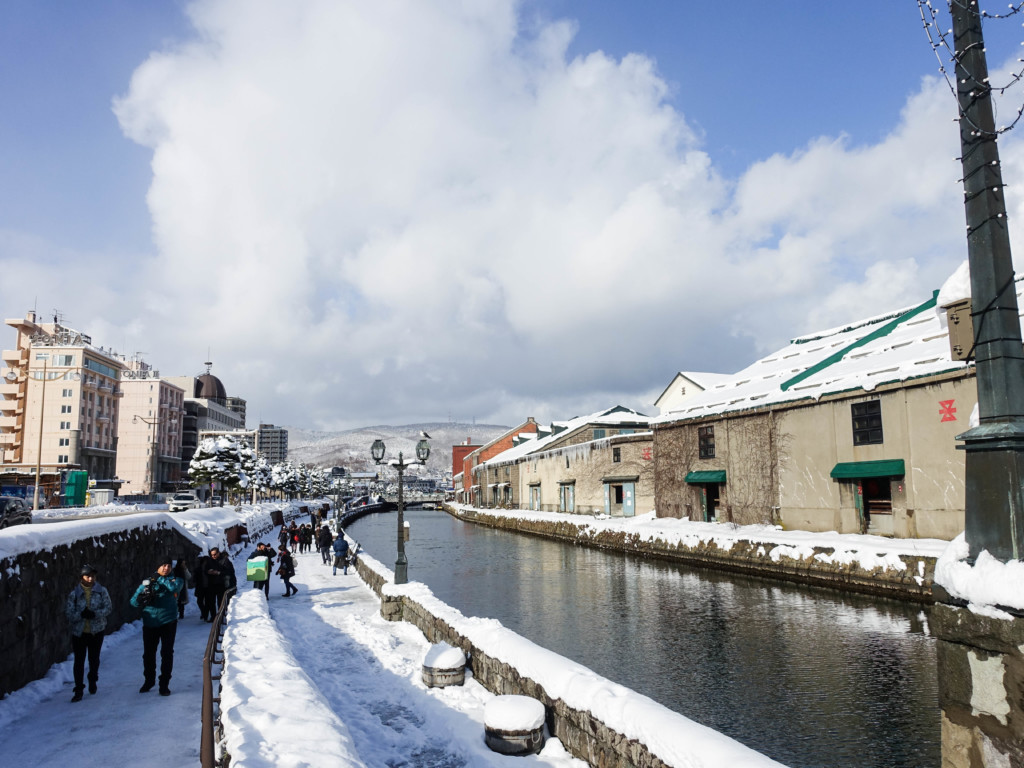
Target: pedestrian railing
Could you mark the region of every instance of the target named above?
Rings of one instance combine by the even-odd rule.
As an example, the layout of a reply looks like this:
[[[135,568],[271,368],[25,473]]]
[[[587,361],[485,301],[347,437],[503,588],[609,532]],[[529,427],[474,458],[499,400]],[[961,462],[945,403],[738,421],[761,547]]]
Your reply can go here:
[[[203,660],[202,719],[200,751],[201,768],[226,768],[228,759],[217,761],[215,742],[220,726],[220,680],[223,672],[224,658],[221,644],[223,636],[224,618],[228,605],[236,590],[234,586],[225,592],[219,609],[213,620]],[[214,681],[218,681],[217,696],[214,695]],[[213,666],[220,668],[218,674],[214,674]]]

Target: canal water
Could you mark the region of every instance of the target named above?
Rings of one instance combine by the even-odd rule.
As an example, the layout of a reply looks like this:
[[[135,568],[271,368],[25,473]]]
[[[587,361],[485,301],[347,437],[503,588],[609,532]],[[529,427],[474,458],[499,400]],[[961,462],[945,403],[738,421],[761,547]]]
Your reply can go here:
[[[793,768],[852,766],[859,768],[920,768],[940,765],[935,643],[928,630],[926,610],[914,605],[696,569],[628,555],[599,551],[461,522],[442,511],[408,510],[412,539],[406,544],[410,580],[426,583],[438,598],[468,615],[495,618],[514,631],[688,717],[721,732]],[[371,555],[393,569],[396,552],[396,513],[381,513],[354,522],[347,530]]]

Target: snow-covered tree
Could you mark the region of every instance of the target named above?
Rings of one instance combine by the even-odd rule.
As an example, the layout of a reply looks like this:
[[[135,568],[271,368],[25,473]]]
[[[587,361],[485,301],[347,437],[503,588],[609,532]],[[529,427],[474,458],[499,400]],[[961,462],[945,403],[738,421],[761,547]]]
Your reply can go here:
[[[317,466],[309,467],[309,477],[308,484],[310,497],[315,498],[320,498],[326,496],[331,490],[331,479],[327,472],[321,467]]]
[[[231,436],[206,437],[201,441],[190,463],[189,470],[189,477],[193,485],[205,483],[219,482],[225,490],[236,490],[248,488],[250,482],[249,475],[255,462],[255,457],[251,449]]]
[[[269,490],[273,488],[273,467],[267,459],[263,456],[259,454],[256,458],[251,475],[250,489],[255,491],[259,494],[264,494]]]

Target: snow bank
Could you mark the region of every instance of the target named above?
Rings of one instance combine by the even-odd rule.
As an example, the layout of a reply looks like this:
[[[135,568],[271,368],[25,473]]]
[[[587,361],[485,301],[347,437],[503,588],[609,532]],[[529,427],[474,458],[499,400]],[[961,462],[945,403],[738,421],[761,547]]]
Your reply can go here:
[[[287,768],[305,766],[366,767],[358,756],[351,734],[319,690],[295,659],[288,644],[269,615],[267,603],[261,590],[248,590],[231,600],[223,648],[227,663],[221,682],[221,718],[224,730],[225,748],[237,768]]]
[[[784,530],[778,525],[738,525],[730,523],[697,522],[686,519],[660,518],[653,512],[629,518],[520,510],[483,509],[461,504],[449,504],[454,509],[497,518],[567,523],[578,526],[582,532],[623,532],[642,541],[658,541],[692,547],[713,543],[721,550],[727,551],[740,541],[763,546],[766,554],[775,562],[782,556],[798,559],[814,556],[818,561],[841,564],[856,562],[863,568],[902,571],[907,567],[900,556],[939,558],[950,543],[940,539],[894,539],[872,535]],[[814,555],[814,548],[833,549],[832,553]]]

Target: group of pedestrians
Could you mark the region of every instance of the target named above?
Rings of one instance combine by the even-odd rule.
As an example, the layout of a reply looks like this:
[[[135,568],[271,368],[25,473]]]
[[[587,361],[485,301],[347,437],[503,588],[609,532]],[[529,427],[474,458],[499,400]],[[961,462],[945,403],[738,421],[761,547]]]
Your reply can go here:
[[[227,553],[215,546],[199,558],[191,571],[181,559],[176,565],[170,556],[160,558],[155,572],[141,582],[128,602],[141,612],[143,647],[143,684],[138,691],[145,694],[157,686],[160,695],[169,697],[178,620],[183,618],[189,588],[193,588],[202,621],[212,622],[219,611],[226,591],[236,585],[234,567]],[[89,694],[97,693],[101,650],[108,617],[114,608],[109,591],[99,583],[97,569],[87,563],[80,568],[79,581],[65,600],[65,613],[71,632],[74,684],[72,702],[82,702],[87,683]],[[336,539],[326,524],[317,531],[311,526],[296,526],[281,526],[285,534],[276,554],[278,562],[277,572],[285,586],[285,598],[297,594],[298,588],[290,582],[296,571],[290,531],[295,528],[295,545],[301,547],[303,538],[302,529],[307,529],[306,550],[315,541],[325,564],[331,564],[333,555],[334,575],[340,566],[347,575],[349,548],[343,532]],[[269,583],[275,556],[273,548],[261,541],[247,559],[249,563],[265,558],[256,571],[259,578],[250,578],[254,588],[262,589],[269,600]],[[159,671],[157,665],[157,653],[160,657]]]
[[[289,549],[291,553],[305,553],[310,551],[314,538],[314,527],[309,524],[304,523],[299,525],[293,521],[287,526],[282,526],[279,536],[279,543]]]

